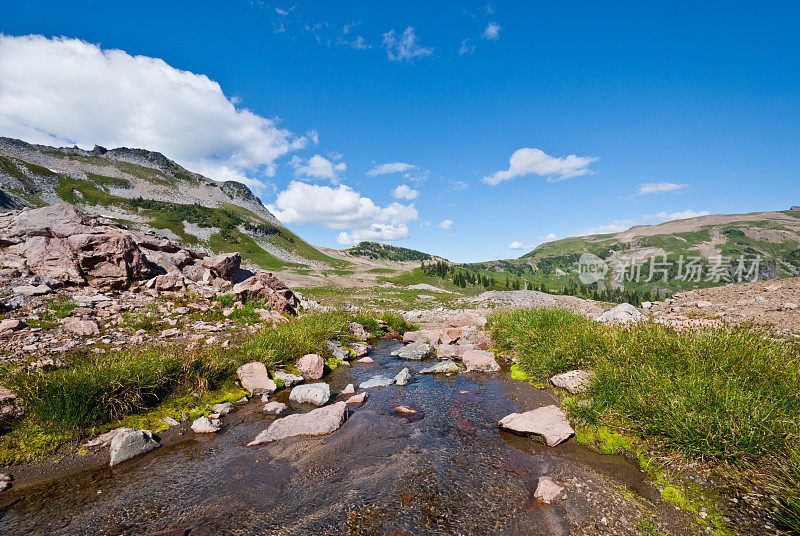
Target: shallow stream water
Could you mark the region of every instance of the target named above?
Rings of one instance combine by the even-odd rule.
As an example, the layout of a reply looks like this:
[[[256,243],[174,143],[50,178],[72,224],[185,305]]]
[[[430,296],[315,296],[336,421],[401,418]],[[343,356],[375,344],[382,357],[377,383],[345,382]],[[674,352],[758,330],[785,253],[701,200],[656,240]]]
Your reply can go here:
[[[568,534],[572,528],[597,513],[590,506],[567,500],[544,507],[531,499],[539,477],[553,474],[556,480],[589,479],[598,474],[643,497],[656,502],[658,493],[644,481],[637,467],[619,456],[600,456],[570,441],[556,448],[500,431],[496,422],[505,415],[556,402],[553,394],[510,379],[506,370],[496,374],[414,375],[408,385],[370,389],[366,404],[352,410],[350,418],[340,430],[324,438],[295,438],[253,448],[244,446],[274,419],[262,415],[259,402],[253,401],[222,419],[226,426],[218,434],[202,436],[187,432],[184,439],[112,469],[104,467],[13,488],[3,494],[0,506],[0,535],[192,534],[198,535],[407,534]],[[337,368],[327,379],[333,394],[378,374],[393,376],[406,365],[415,371],[433,362],[409,362],[389,356],[402,343],[381,340],[371,354],[376,364]],[[398,416],[392,408],[402,403],[421,411],[417,417]],[[292,411],[306,411],[313,408],[290,404]],[[275,399],[289,403],[287,393],[280,393]]]

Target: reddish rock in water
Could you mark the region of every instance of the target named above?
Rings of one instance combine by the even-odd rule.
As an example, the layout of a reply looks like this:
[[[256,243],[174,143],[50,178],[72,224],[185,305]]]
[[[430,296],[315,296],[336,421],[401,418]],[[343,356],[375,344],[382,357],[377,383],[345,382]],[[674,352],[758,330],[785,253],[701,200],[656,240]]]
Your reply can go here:
[[[537,487],[534,493],[534,498],[539,502],[543,504],[552,504],[557,498],[564,488],[558,485],[549,477],[540,477]]]
[[[548,446],[553,447],[565,441],[574,434],[565,413],[558,406],[550,405],[520,414],[513,413],[501,419],[499,423],[502,428],[524,434],[532,434],[542,436],[545,440]]]
[[[286,417],[277,419],[265,430],[247,445],[254,446],[294,436],[316,436],[327,435],[339,429],[349,416],[346,402],[337,402],[329,406],[319,408],[306,413],[293,414]]]

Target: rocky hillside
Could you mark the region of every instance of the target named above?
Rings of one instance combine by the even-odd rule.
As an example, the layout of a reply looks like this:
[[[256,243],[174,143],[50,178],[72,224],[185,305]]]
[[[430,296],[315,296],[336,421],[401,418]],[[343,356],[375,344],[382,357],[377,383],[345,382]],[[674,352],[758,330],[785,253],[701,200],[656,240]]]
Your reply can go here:
[[[138,149],[119,148],[110,150],[100,147],[88,151],[77,148],[56,148],[31,144],[10,138],[0,138],[0,207],[8,209],[49,205],[65,201],[89,212],[141,230],[153,230],[163,237],[211,253],[240,251],[245,262],[272,270],[307,267],[318,268],[341,267],[344,263],[321,252],[284,227],[245,185],[234,181],[218,182],[187,170],[159,153]]]

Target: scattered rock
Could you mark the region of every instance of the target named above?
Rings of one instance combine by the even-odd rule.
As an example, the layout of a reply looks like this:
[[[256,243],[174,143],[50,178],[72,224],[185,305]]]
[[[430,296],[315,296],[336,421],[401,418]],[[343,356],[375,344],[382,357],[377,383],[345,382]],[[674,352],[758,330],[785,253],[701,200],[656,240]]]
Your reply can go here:
[[[619,323],[623,324],[642,321],[646,317],[632,305],[627,303],[623,303],[605,312],[597,318],[597,321],[607,323]]]
[[[11,475],[5,474],[0,474],[0,492],[1,492],[9,488],[12,484],[13,478]]]
[[[204,258],[202,262],[202,266],[211,270],[212,274],[227,280],[240,268],[242,257],[238,251],[233,253],[225,253]]]
[[[328,384],[323,382],[319,383],[299,385],[291,389],[289,400],[299,403],[310,403],[319,406],[321,406],[328,402],[330,395],[330,388]]]
[[[85,443],[82,447],[105,447],[110,445],[114,437],[120,433],[124,431],[131,430],[130,428],[120,427],[104,433],[99,435],[95,438]]]
[[[482,329],[486,326],[487,320],[484,316],[471,312],[463,311],[450,316],[446,321],[446,325],[450,327],[459,328],[457,327],[474,326],[479,329]]]
[[[394,383],[398,385],[406,385],[411,376],[409,368],[405,366],[394,378]]]
[[[423,360],[433,355],[434,347],[425,343],[414,343],[408,345],[393,352],[392,355],[405,359],[414,360]]]
[[[322,378],[324,370],[324,361],[322,357],[317,354],[307,354],[296,361],[295,365],[302,376],[306,379],[317,380]]]
[[[159,442],[155,440],[150,432],[146,430],[123,429],[116,434],[111,441],[110,458],[110,465],[113,466],[139,455],[146,453],[160,446]]]
[[[362,358],[357,360],[354,362],[361,364],[374,364],[375,362],[372,358],[368,357],[364,357]]]
[[[366,356],[372,349],[371,345],[356,342],[349,345],[355,354],[355,357],[360,358]]]
[[[178,426],[180,423],[175,419],[169,416],[167,416],[160,419],[160,422],[164,422],[165,423],[171,427]]]
[[[264,431],[259,434],[248,446],[254,446],[294,436],[316,436],[327,435],[339,429],[349,416],[349,411],[345,402],[338,402],[329,406],[316,409],[304,414],[293,414],[276,420]]]
[[[443,373],[447,374],[452,373],[458,373],[459,369],[458,365],[452,361],[448,360],[445,360],[428,367],[420,370],[419,372],[423,374],[434,374]]]
[[[566,390],[572,394],[575,394],[586,390],[595,376],[593,372],[582,370],[574,370],[553,376],[550,380],[553,385]]]
[[[254,300],[262,300],[274,311],[296,315],[301,305],[300,298],[279,279],[269,272],[261,271],[251,277],[233,286],[233,292],[237,300],[244,302]]]
[[[493,354],[487,351],[481,350],[472,350],[464,353],[462,358],[468,372],[472,371],[483,372],[496,372],[500,370],[500,366],[496,361]]]
[[[220,429],[219,419],[210,419],[206,417],[201,417],[192,422],[191,429],[196,433],[217,433]]]
[[[262,411],[267,414],[277,415],[288,409],[288,405],[275,401],[271,401],[273,402],[269,402],[263,406]]]
[[[89,320],[83,320],[76,318],[66,318],[62,323],[62,327],[67,331],[74,334],[82,336],[89,336],[99,334],[100,330],[96,322]]]
[[[359,388],[362,389],[368,389],[378,387],[384,387],[390,385],[394,383],[394,379],[381,375],[377,375],[364,382],[360,383]]]
[[[28,325],[24,321],[17,319],[6,319],[1,321],[0,322],[0,333],[8,331],[17,331],[24,328]]]
[[[269,377],[265,364],[258,362],[251,362],[241,366],[237,370],[237,374],[240,380],[242,387],[251,394],[261,394],[274,392],[277,388],[276,383]]]
[[[163,330],[161,333],[161,337],[164,338],[170,338],[178,336],[182,333],[180,329],[178,328],[168,328],[170,329]]]
[[[466,352],[475,349],[475,345],[471,344],[450,344],[448,345],[441,345],[437,346],[436,351],[437,357],[444,359],[446,358],[451,359],[461,359]]]
[[[365,391],[358,394],[352,396],[346,400],[348,408],[354,408],[360,406],[365,402],[368,397],[368,393],[369,392]]]
[[[409,406],[405,405],[401,405],[393,408],[395,412],[399,415],[403,415],[405,416],[417,414],[418,412],[417,410]]]
[[[304,380],[303,376],[289,373],[285,371],[281,370],[276,370],[273,375],[276,380],[281,380],[286,388],[289,388],[293,386],[303,382]]]
[[[513,413],[501,419],[499,423],[501,427],[515,432],[543,436],[548,446],[554,447],[570,438],[575,433],[570,425],[566,415],[561,408],[554,405],[550,405],[519,414]]]
[[[226,415],[234,409],[234,405],[231,403],[221,403],[212,405],[212,412],[221,415],[221,416]]]
[[[18,286],[13,289],[13,293],[20,296],[38,296],[45,295],[53,291],[49,286],[41,284],[43,285],[22,285]]]
[[[342,360],[348,360],[350,357],[348,353],[344,348],[340,342],[332,340],[327,341],[327,350],[332,354],[334,358]]]
[[[564,489],[563,487],[558,485],[549,477],[540,477],[533,497],[540,503],[545,504],[552,504],[556,500],[558,496]]]
[[[349,384],[342,390],[341,394],[346,395],[354,394],[355,393],[355,389],[353,384]]]
[[[4,387],[0,386],[0,428],[10,426],[24,415],[24,405],[21,399],[12,391]]]

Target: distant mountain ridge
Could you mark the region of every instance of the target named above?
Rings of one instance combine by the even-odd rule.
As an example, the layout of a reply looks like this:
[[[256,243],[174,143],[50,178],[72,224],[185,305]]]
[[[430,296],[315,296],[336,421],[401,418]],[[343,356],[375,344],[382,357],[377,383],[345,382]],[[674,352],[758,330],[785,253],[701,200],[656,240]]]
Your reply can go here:
[[[246,185],[234,181],[218,182],[199,174],[189,171],[160,153],[141,149],[96,147],[89,151],[78,148],[58,148],[32,144],[16,139],[0,137],[0,206],[7,209],[49,205],[63,200],[91,213],[99,214],[134,227],[154,230],[168,238],[215,253],[240,251],[246,261],[264,268],[277,270],[289,267],[332,268],[348,263],[324,254],[287,229],[261,202]]]

